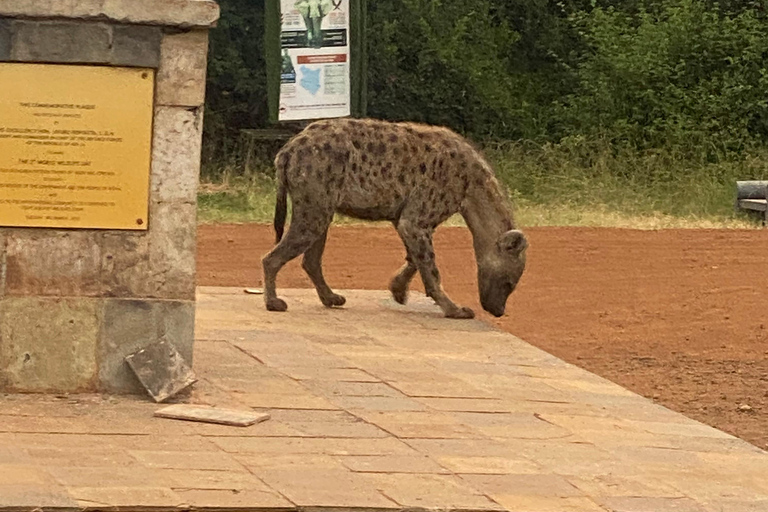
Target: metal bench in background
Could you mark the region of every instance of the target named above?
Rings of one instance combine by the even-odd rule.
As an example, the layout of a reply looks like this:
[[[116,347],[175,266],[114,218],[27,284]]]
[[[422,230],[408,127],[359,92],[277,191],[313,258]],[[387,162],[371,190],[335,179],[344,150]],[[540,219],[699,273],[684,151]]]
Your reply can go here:
[[[736,208],[759,213],[763,218],[764,227],[768,221],[768,181],[737,181],[737,187]]]

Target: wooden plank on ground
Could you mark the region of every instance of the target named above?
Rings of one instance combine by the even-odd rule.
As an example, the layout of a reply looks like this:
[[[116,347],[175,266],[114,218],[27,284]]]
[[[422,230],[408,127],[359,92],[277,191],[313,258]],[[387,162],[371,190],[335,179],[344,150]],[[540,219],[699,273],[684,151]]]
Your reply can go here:
[[[210,423],[234,426],[245,427],[268,420],[271,417],[267,414],[250,411],[245,411],[222,409],[204,406],[183,404],[175,404],[159,410],[154,413],[155,417]]]

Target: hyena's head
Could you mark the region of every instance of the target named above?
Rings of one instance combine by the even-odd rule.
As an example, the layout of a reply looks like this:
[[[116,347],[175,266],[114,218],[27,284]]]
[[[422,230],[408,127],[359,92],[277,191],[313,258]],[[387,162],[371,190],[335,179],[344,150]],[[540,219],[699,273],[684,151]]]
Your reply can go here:
[[[526,251],[528,243],[523,233],[518,230],[511,230],[501,234],[488,253],[478,258],[478,283],[482,308],[498,318],[504,315],[508,297],[515,289],[524,271],[526,263]]]

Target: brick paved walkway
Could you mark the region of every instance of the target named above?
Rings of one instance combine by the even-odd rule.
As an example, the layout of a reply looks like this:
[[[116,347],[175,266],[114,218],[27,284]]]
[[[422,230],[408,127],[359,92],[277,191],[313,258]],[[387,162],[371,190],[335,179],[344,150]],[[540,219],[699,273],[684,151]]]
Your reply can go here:
[[[291,310],[285,314],[265,313],[261,297],[244,295],[240,289],[200,289],[195,368],[201,379],[189,401],[229,407],[250,408],[271,412],[272,420],[245,429],[152,418],[155,404],[130,398],[0,396],[0,510],[126,507],[134,510],[223,509],[294,509],[301,508],[392,509],[433,508],[468,511],[557,512],[763,512],[768,510],[768,455],[746,443],[670,411],[479,322],[445,320],[422,298],[406,309],[392,305],[383,292],[351,292],[346,310],[327,311],[308,290],[285,293]]]

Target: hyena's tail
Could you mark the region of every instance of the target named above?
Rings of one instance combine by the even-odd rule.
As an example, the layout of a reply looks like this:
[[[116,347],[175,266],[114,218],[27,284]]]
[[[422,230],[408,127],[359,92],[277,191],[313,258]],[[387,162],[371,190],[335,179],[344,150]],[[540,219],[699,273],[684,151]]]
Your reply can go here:
[[[274,229],[276,233],[276,243],[280,242],[284,234],[284,230],[287,216],[287,194],[286,169],[289,159],[287,154],[280,152],[277,156],[275,160],[277,183],[277,192],[274,222]]]

